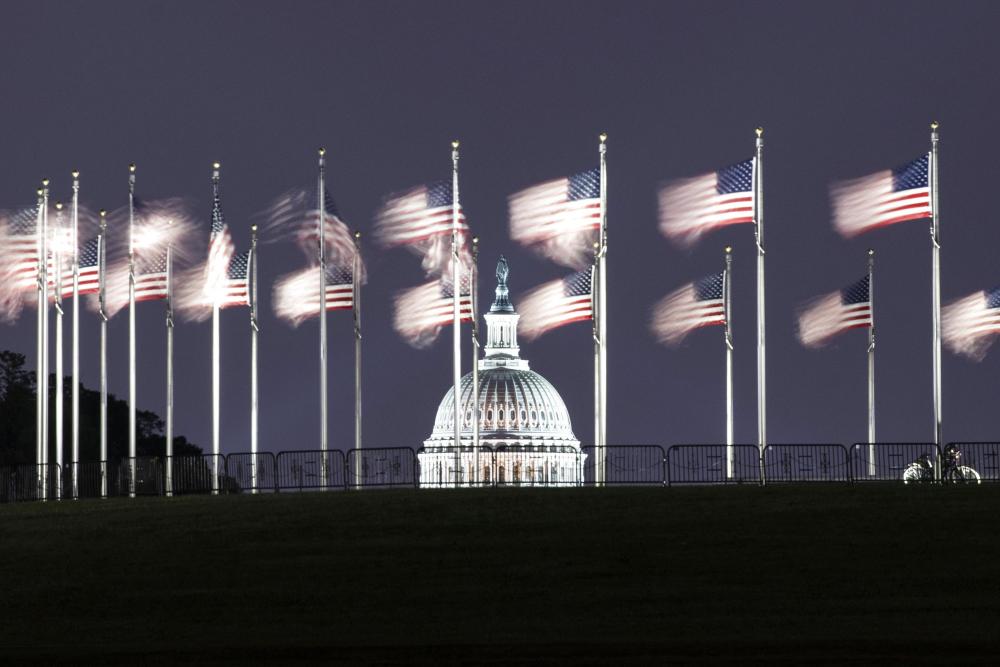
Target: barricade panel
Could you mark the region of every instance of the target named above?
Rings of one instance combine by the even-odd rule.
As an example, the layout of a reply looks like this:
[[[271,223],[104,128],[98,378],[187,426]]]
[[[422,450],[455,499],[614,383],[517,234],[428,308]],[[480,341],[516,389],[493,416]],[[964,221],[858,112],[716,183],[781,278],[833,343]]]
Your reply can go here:
[[[275,459],[276,479],[275,490],[335,489],[345,489],[345,456],[341,450],[300,450],[279,452]]]
[[[244,492],[274,492],[276,484],[276,467],[275,456],[270,452],[264,452],[252,453],[246,452],[229,454],[226,457],[226,468],[227,474],[235,488]]]
[[[901,482],[907,469],[922,456],[927,456],[932,466],[938,455],[938,447],[933,443],[896,443],[883,442],[879,443],[854,443],[849,451],[851,479],[855,482],[880,481]]]
[[[965,472],[964,468],[971,468],[976,474],[981,482],[995,482],[1000,481],[1000,443],[990,442],[956,442],[949,445],[953,447],[957,447],[960,454],[955,464]],[[948,456],[943,456],[943,480],[948,481],[964,478],[969,474],[954,477],[948,473]]]
[[[801,482],[845,482],[850,481],[847,449],[841,444],[777,444],[766,446],[763,455],[764,483]]]
[[[347,484],[353,488],[382,488],[404,486],[417,486],[417,459],[414,450],[408,447],[374,447],[372,448],[352,449],[347,452]]]
[[[666,481],[665,463],[666,457],[664,449],[659,445],[607,445],[606,450],[606,485],[665,485]],[[583,447],[583,452],[586,458],[583,462],[583,479],[588,486],[596,483],[597,450],[592,446]]]
[[[682,444],[670,446],[667,451],[667,484],[759,484],[761,471],[759,449],[757,445],[734,445],[730,448],[724,444]]]

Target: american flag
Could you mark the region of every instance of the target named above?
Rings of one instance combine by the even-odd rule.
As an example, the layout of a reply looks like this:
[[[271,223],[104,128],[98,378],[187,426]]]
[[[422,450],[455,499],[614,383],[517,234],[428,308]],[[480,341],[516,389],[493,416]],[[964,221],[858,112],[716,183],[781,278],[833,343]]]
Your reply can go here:
[[[990,290],[977,292],[969,296],[951,303],[942,310],[942,341],[955,353],[967,356],[980,362],[985,356],[996,335],[1000,330],[1000,286]]]
[[[163,299],[168,296],[167,261],[167,254],[166,249],[150,248],[141,252],[136,251],[134,261],[135,283],[135,298],[137,302],[150,300]]]
[[[231,258],[235,250],[232,238],[223,216],[220,198],[217,190],[213,199],[212,221],[207,261],[205,267],[205,291],[217,300],[222,297],[222,288],[226,281]]]
[[[819,347],[825,345],[833,336],[853,328],[873,326],[870,287],[870,277],[866,276],[844,289],[816,298],[800,312],[798,319],[798,338],[805,347]]]
[[[691,332],[701,327],[726,324],[725,283],[725,273],[723,272],[699,279],[680,288],[665,297],[653,307],[651,328],[658,341],[673,346],[678,344]]]
[[[831,196],[835,229],[845,237],[851,237],[873,229],[904,221],[925,218],[932,216],[929,182],[929,155],[924,155],[903,166],[835,184],[831,189]]]
[[[38,275],[38,244],[37,227],[38,207],[20,209],[10,218],[7,237],[4,241],[4,261],[16,290],[33,290],[37,285]]]
[[[519,332],[528,340],[534,339],[551,330],[574,322],[593,319],[593,298],[592,294],[593,268],[587,269],[537,287],[525,294],[518,309],[520,314]]]
[[[226,278],[220,290],[219,303],[220,308],[249,305],[249,283],[250,249],[241,253],[234,254],[230,260]]]
[[[508,198],[511,239],[528,247],[546,243],[555,238],[584,235],[593,240],[595,231],[600,229],[602,212],[600,194],[601,188],[599,167],[570,176],[536,185],[514,194]]]
[[[400,194],[390,196],[378,213],[376,219],[376,236],[382,244],[388,247],[421,243],[436,236],[451,234],[453,225],[452,214],[453,194],[451,182],[439,182],[431,185],[420,186]],[[459,207],[459,230],[462,235],[467,234],[469,230],[463,210]]]
[[[454,294],[451,281],[446,278],[441,278],[417,287],[404,290],[395,297],[394,328],[410,345],[420,348],[430,345],[437,337],[442,327],[453,323],[454,315]],[[468,274],[462,277],[462,290],[460,294],[460,322],[473,322],[473,317]]]
[[[670,239],[686,247],[694,245],[701,236],[714,230],[729,225],[753,222],[753,181],[755,161],[751,158],[708,174],[679,180],[667,184],[659,191],[659,212],[661,232]]]
[[[296,326],[302,322],[319,314],[319,305],[318,292],[320,275],[318,266],[312,266],[298,272],[284,276],[277,281],[274,288],[273,301],[276,315]],[[328,265],[326,271],[326,311],[349,310],[353,308],[353,273],[351,267],[340,265]]]
[[[341,219],[336,205],[328,189],[324,191],[323,231],[326,259],[335,262],[344,262],[350,259],[355,251],[355,244],[351,233],[348,227]],[[317,211],[313,209],[306,215],[306,219],[297,232],[297,237],[303,249],[309,254],[314,255],[318,246],[319,232]]]
[[[80,250],[78,261],[79,269],[78,294],[83,295],[99,292],[100,282],[100,274],[99,247],[100,238],[94,238],[85,243]]]

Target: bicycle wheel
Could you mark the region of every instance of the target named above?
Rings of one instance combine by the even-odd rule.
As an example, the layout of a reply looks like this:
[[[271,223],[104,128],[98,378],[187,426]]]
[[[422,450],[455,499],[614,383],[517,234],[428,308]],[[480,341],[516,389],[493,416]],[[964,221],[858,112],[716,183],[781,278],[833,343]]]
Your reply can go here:
[[[981,484],[981,476],[976,470],[968,466],[959,466],[956,470],[956,474],[954,477],[954,481],[975,484]]]
[[[921,482],[923,478],[922,470],[919,466],[911,464],[904,470],[902,478],[904,484],[917,483]]]

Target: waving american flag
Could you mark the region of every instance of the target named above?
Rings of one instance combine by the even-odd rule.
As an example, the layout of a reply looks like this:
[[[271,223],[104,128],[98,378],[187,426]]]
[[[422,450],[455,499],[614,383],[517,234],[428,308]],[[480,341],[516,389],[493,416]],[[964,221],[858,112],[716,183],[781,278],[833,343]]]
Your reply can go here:
[[[519,331],[526,339],[532,340],[553,329],[575,322],[593,319],[593,267],[587,269],[537,287],[525,294],[519,307],[520,316]]]
[[[725,272],[711,275],[688,284],[672,292],[655,305],[652,312],[651,329],[658,341],[673,346],[678,344],[691,332],[701,327],[726,324],[725,283]]]
[[[881,227],[905,221],[931,217],[932,212],[929,184],[929,155],[925,155],[894,169],[882,171],[871,175],[838,183],[831,188],[831,196],[835,229],[845,237],[850,237]]]
[[[659,195],[659,215],[661,232],[670,239],[686,247],[692,246],[705,234],[724,226],[753,222],[753,191],[754,159],[752,158],[707,174],[674,181],[661,188]]]
[[[976,292],[969,296],[951,303],[942,310],[942,341],[954,352],[978,361],[982,361],[1000,329],[1000,286],[989,290]]]
[[[454,295],[452,283],[448,277],[443,277],[419,286],[402,291],[395,297],[395,309],[393,323],[394,328],[407,343],[418,348],[426,347],[435,340],[443,327],[454,323]],[[473,318],[469,274],[464,273],[461,280],[462,290],[460,294],[460,322],[471,322]]]
[[[870,284],[870,278],[867,274],[860,280],[841,290],[816,298],[799,313],[798,320],[798,338],[805,347],[819,347],[825,345],[834,336],[850,329],[873,326]]]

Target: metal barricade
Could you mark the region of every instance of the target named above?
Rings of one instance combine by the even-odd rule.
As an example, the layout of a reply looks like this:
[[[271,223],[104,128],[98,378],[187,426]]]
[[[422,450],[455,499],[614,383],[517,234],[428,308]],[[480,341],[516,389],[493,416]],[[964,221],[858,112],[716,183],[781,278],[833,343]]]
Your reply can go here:
[[[847,449],[842,444],[776,444],[766,446],[763,455],[763,474],[765,484],[788,482],[849,482],[850,478]]]
[[[418,485],[417,458],[413,449],[409,447],[374,447],[348,450],[346,458],[347,485],[352,488],[383,488],[403,486],[413,487]]]
[[[114,489],[118,495],[128,496],[133,495],[164,495],[164,475],[163,462],[159,457],[151,456],[138,457],[121,459],[117,467],[115,478]]]
[[[908,466],[925,454],[933,465],[938,459],[938,447],[933,443],[881,443],[856,443],[851,446],[849,454],[851,478],[853,482],[886,481],[899,482],[903,481],[903,475]]]
[[[760,451],[758,445],[734,445],[730,447],[724,444],[680,444],[669,447],[666,454],[666,475],[668,485],[683,484],[759,484],[761,480],[761,466]]]
[[[953,442],[948,446],[957,447],[961,453],[957,465],[971,468],[978,476],[982,482],[995,482],[1000,481],[1000,443],[992,442]]]
[[[239,490],[228,476],[226,470],[226,461],[224,455],[190,455],[165,457],[163,463],[164,471],[163,490],[168,495],[182,495],[238,492]]]
[[[63,478],[65,498],[100,498],[107,495],[105,482],[108,474],[108,463],[99,461],[86,461],[73,464],[67,464]],[[73,480],[74,468],[76,481],[75,486]]]
[[[345,469],[346,465],[344,453],[339,450],[299,450],[279,452],[275,460],[276,480],[275,489],[279,491],[288,490],[321,489],[346,489]]]
[[[481,480],[483,485],[501,487],[570,487],[582,485],[582,451],[576,447],[565,445],[556,445],[525,447],[518,445],[497,447],[493,450],[488,479]]]
[[[5,466],[0,466],[0,502],[13,502],[43,500],[53,500],[57,498],[61,477],[59,465],[52,463],[47,464],[17,464]]]
[[[235,488],[245,492],[274,492],[276,488],[276,467],[275,456],[270,452],[263,452],[247,453],[235,453],[226,455],[226,468],[227,474]]]
[[[664,448],[659,445],[610,445],[606,448],[605,465],[605,485],[665,485],[667,480],[665,471],[666,455]],[[598,463],[598,452],[594,446],[583,447],[583,480],[586,485],[596,484],[596,467]]]

